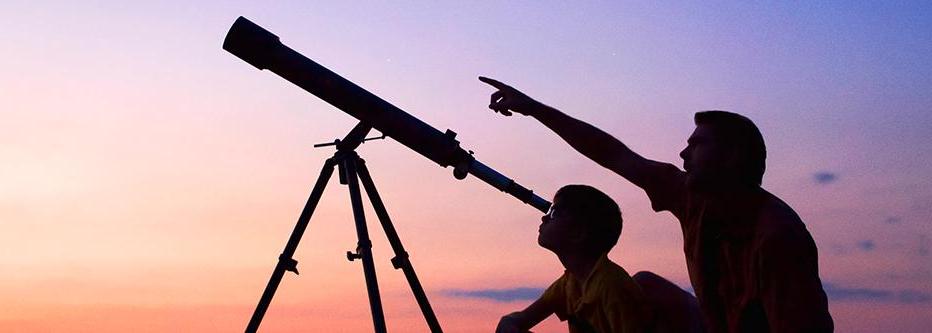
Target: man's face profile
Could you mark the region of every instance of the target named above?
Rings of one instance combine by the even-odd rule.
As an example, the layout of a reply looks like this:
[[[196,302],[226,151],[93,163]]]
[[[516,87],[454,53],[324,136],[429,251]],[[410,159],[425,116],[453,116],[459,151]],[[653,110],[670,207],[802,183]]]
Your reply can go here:
[[[715,138],[712,126],[706,125],[698,125],[687,141],[687,147],[680,152],[680,156],[683,160],[683,168],[687,174],[687,185],[692,189],[700,190],[713,188],[715,184],[727,179],[727,175],[732,169],[728,150]]]

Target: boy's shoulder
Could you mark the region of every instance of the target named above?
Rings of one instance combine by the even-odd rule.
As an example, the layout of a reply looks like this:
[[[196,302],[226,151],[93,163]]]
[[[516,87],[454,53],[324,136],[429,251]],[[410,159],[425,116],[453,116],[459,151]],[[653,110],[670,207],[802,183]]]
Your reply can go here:
[[[589,277],[584,281],[577,280],[568,271],[563,274],[553,282],[547,291],[552,293],[556,292],[565,294],[571,298],[580,297],[585,299],[602,298],[606,297],[613,298],[621,296],[628,299],[635,298],[644,298],[643,291],[626,270],[606,257],[602,257],[597,263]]]
[[[626,270],[606,257],[602,259],[587,282],[585,294],[594,297],[600,298],[604,297],[610,300],[622,300],[637,302],[645,298],[644,294],[640,287]]]
[[[605,287],[622,287],[630,285],[631,286],[637,287],[636,283],[629,273],[622,267],[606,257],[604,257],[595,268],[588,282],[589,285],[598,284],[605,284]]]

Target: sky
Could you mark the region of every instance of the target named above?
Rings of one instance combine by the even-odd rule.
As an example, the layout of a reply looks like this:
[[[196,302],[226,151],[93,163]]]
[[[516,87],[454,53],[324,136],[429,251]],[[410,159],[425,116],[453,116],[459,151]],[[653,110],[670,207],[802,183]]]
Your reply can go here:
[[[533,119],[520,116],[505,118],[486,109],[492,89],[475,79],[479,74],[499,79],[539,100],[609,132],[646,157],[680,165],[679,152],[693,129],[692,114],[700,110],[721,109],[745,114],[761,128],[769,151],[763,186],[791,205],[805,222],[819,249],[820,272],[838,332],[924,332],[932,322],[932,182],[925,173],[932,162],[932,59],[932,6],[927,2],[821,2],[753,4],[742,2],[407,2],[176,2],[138,3],[110,1],[59,2],[7,0],[0,9],[0,332],[226,332],[244,329],[323,164],[334,149],[312,147],[342,137],[357,121],[270,72],[260,71],[220,48],[231,22],[242,15],[278,35],[285,44],[442,131],[452,129],[463,146],[486,164],[549,199],[562,184],[591,184],[612,196],[623,210],[625,229],[610,257],[631,273],[651,270],[688,289],[680,230],[671,214],[653,212],[642,190],[581,156]],[[555,256],[535,244],[541,213],[473,178],[463,180],[393,140],[371,141],[359,147],[442,326],[449,332],[491,332],[502,315],[523,308],[564,271]],[[264,332],[372,330],[361,264],[344,258],[357,242],[346,188],[332,180],[295,255],[301,275],[286,275],[261,326]],[[390,268],[391,248],[367,209],[375,259],[389,331],[417,332],[428,330],[401,272]],[[559,332],[566,326],[551,317],[536,332]]]

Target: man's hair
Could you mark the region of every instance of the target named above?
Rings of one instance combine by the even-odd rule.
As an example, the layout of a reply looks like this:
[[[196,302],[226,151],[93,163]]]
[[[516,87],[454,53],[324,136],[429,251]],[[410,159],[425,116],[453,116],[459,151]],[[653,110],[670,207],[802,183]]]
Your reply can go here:
[[[614,247],[620,236],[622,229],[622,217],[619,207],[612,198],[595,188],[587,185],[566,185],[557,191],[555,198],[560,197],[560,205],[559,209],[572,216],[584,228],[587,239],[587,247],[592,250],[606,253]]]
[[[760,185],[765,171],[766,149],[763,138],[758,128],[750,119],[738,114],[726,111],[710,110],[696,113],[694,119],[696,126],[705,125],[712,129],[713,140],[729,149],[733,149],[738,155],[738,170],[740,179],[745,182]]]

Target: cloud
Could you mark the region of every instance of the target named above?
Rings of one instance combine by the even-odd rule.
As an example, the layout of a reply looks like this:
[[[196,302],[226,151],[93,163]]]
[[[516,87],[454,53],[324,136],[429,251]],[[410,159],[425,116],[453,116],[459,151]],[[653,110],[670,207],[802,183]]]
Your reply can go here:
[[[832,283],[824,282],[823,287],[829,299],[833,301],[862,301],[873,302],[913,304],[918,303],[932,303],[932,294],[921,291],[909,289],[895,290],[867,288],[856,288],[842,287]]]
[[[505,289],[487,289],[465,290],[460,290],[456,289],[446,290],[442,292],[445,296],[464,298],[475,298],[486,299],[498,302],[506,302],[530,300],[535,300],[542,294],[544,290],[540,288],[522,287],[517,288]]]
[[[908,303],[929,303],[932,299],[932,294],[922,292],[914,290],[903,290],[898,295],[901,302]]]
[[[831,301],[840,302],[867,302],[913,304],[932,304],[932,293],[911,289],[883,289],[842,286],[828,282],[824,282],[823,287],[826,294]],[[543,292],[542,288],[520,287],[507,289],[477,289],[473,290],[453,289],[443,290],[442,294],[449,297],[486,299],[496,302],[528,301],[537,299]]]
[[[875,247],[875,243],[871,240],[864,240],[859,242],[858,241],[857,247],[865,251],[870,251],[874,249]]]
[[[877,247],[876,241],[870,239],[866,239],[851,243],[836,243],[826,248],[834,255],[843,255],[856,254],[858,250],[866,252],[874,251]]]
[[[834,182],[838,179],[837,174],[830,172],[825,171],[816,172],[813,176],[814,180],[817,184],[826,185]]]
[[[829,298],[833,300],[845,301],[846,300],[887,300],[892,296],[892,292],[888,290],[884,290],[867,288],[850,288],[840,287],[830,283],[823,283],[824,290]]]
[[[897,224],[903,221],[902,220],[900,217],[894,216],[892,216],[887,218],[883,221],[887,224]]]
[[[929,256],[930,252],[928,242],[928,237],[924,234],[923,234],[919,236],[919,242],[918,253],[919,255],[924,257]]]

